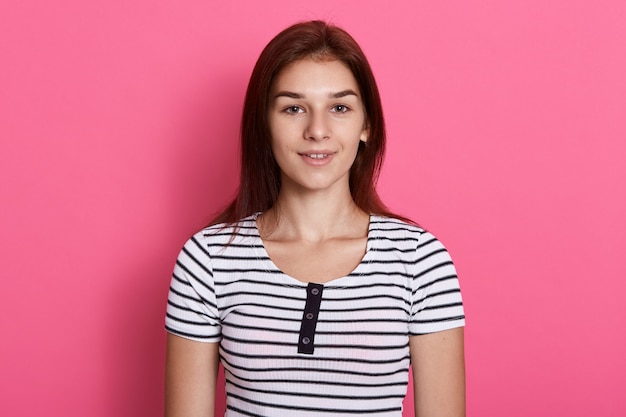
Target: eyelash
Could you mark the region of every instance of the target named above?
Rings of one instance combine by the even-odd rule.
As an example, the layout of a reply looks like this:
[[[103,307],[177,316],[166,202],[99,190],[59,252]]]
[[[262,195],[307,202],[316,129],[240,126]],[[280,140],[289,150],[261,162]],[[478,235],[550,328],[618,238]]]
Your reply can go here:
[[[337,113],[346,113],[351,110],[348,106],[342,104],[338,104],[332,107],[332,109]],[[300,113],[303,109],[301,107],[297,106],[289,106],[284,109],[284,113],[291,114],[296,114]],[[339,110],[338,108],[342,108],[344,110]]]
[[[338,113],[345,113],[349,111],[351,109],[348,106],[340,104],[336,105],[332,108],[336,109],[340,107],[341,107],[345,110],[341,111],[342,110],[337,110]]]
[[[303,110],[298,106],[289,106],[284,109],[284,111],[285,113],[290,114],[296,114],[300,112],[300,110]]]

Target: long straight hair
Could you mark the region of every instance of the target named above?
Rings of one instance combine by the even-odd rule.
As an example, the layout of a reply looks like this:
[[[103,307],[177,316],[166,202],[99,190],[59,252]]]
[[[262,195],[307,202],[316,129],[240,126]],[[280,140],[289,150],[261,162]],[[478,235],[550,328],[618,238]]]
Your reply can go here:
[[[236,197],[210,224],[232,224],[255,213],[267,211],[276,203],[281,186],[281,172],[271,150],[271,138],[268,120],[269,93],[273,81],[283,68],[294,62],[305,59],[324,61],[338,60],[350,69],[357,82],[362,95],[369,135],[366,143],[360,142],[358,152],[349,174],[349,184],[352,197],[357,206],[367,213],[406,219],[390,212],[380,199],[375,188],[384,156],[386,135],[382,106],[378,89],[372,70],[362,50],[356,42],[345,30],[328,23],[316,20],[296,24],[285,29],[270,41],[261,53],[252,72],[245,97],[241,126],[241,166],[240,183]]]

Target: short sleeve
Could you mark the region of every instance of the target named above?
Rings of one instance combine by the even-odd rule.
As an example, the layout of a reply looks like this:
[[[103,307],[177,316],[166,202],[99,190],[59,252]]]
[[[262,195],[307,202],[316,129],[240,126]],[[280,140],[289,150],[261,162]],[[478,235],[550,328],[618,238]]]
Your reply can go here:
[[[203,233],[199,232],[186,242],[177,259],[174,269],[168,297],[165,327],[168,332],[190,339],[207,342],[219,342],[221,338],[221,328],[217,303],[210,255],[204,241]]]
[[[419,335],[465,326],[465,316],[458,278],[454,265],[448,252],[441,242],[430,233],[424,231],[418,240],[412,280],[411,309],[411,317],[409,325],[409,335]]]

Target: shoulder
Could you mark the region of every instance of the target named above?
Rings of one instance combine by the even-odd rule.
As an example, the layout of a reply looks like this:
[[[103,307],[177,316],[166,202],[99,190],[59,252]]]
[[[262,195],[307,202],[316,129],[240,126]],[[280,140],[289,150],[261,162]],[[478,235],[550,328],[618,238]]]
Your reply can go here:
[[[377,241],[385,244],[402,247],[411,247],[414,249],[419,242],[424,240],[424,236],[432,236],[423,228],[415,224],[409,223],[403,220],[395,218],[376,215],[372,215],[370,221],[370,240]]]
[[[370,221],[373,229],[395,232],[404,232],[415,233],[420,234],[425,232],[425,229],[416,224],[408,222],[404,220],[392,217],[388,217],[380,215],[372,214],[370,217]]]
[[[255,238],[258,234],[255,223],[256,215],[241,219],[234,223],[222,223],[207,226],[197,232],[189,238],[185,244],[185,247],[194,246],[200,246],[207,254],[230,247],[238,247],[242,245],[248,246],[250,238]]]
[[[222,223],[210,225],[197,232],[194,236],[197,237],[202,237],[203,240],[213,243],[227,242],[236,239],[244,239],[247,237],[256,235],[256,214],[239,220],[233,223]]]
[[[400,219],[395,218],[372,215],[371,219],[369,241],[372,248],[378,252],[393,252],[402,253],[404,258],[417,261],[425,257],[429,257],[436,254],[442,254],[447,257],[447,250],[441,241],[430,232],[418,225],[410,223]]]

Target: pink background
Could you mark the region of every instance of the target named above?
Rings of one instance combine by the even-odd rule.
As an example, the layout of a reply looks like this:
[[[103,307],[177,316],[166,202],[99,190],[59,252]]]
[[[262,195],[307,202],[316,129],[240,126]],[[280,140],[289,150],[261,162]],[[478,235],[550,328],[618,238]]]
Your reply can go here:
[[[626,308],[623,301],[626,290],[626,32],[626,2],[619,0],[529,0],[387,1],[247,2],[112,0],[106,2],[27,0],[0,4],[0,193],[0,256],[2,280],[0,363],[0,402],[3,416],[145,416],[162,414],[164,345],[163,317],[170,274],[180,245],[231,197],[237,181],[237,133],[243,93],[251,68],[263,45],[282,28],[300,19],[327,18],[347,28],[365,48],[379,81],[389,128],[389,150],[379,188],[389,206],[428,227],[447,244],[457,263],[465,299],[469,416],[626,416]]]

